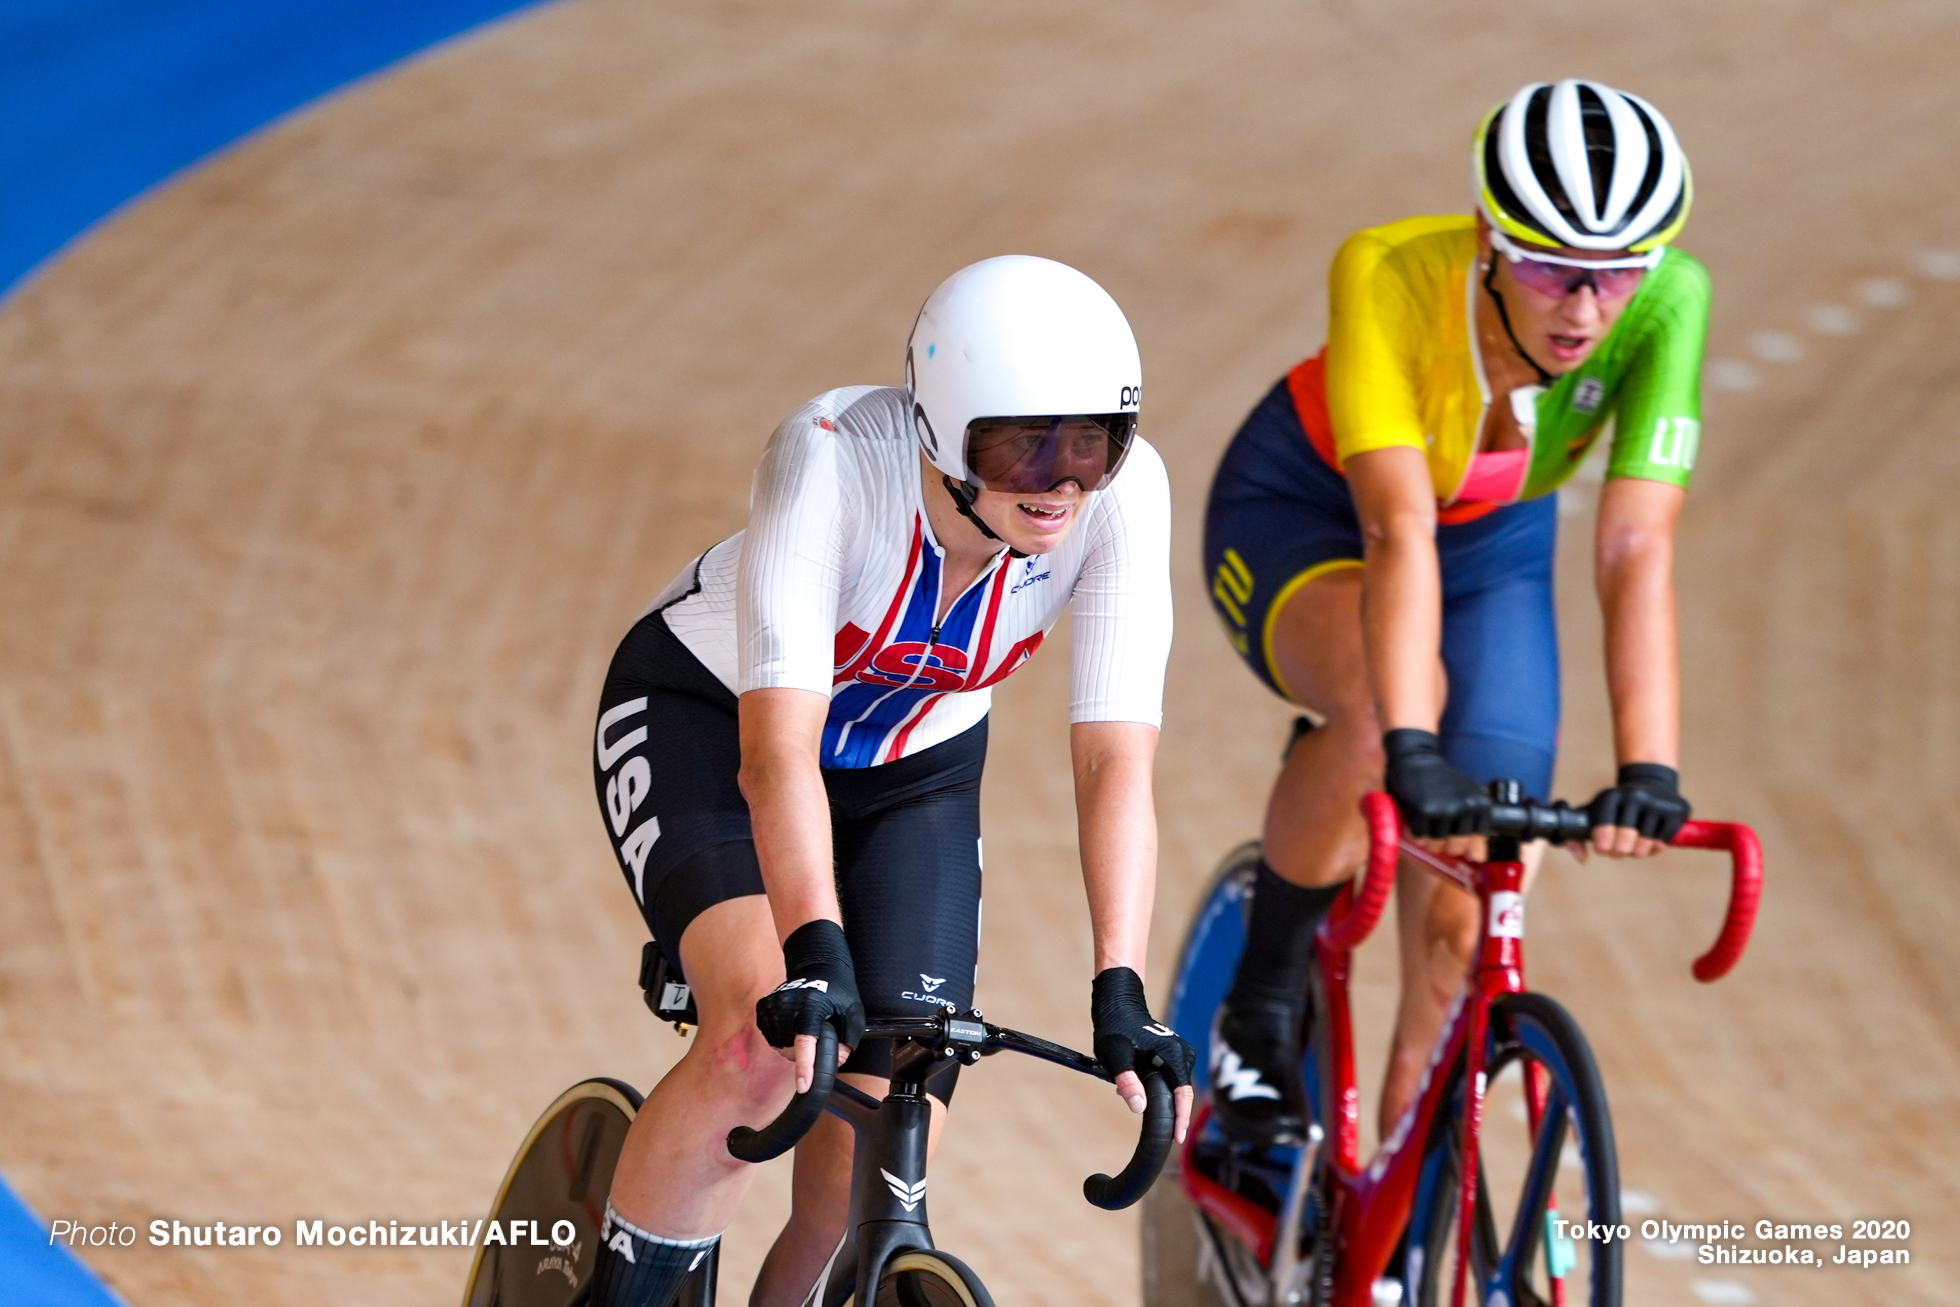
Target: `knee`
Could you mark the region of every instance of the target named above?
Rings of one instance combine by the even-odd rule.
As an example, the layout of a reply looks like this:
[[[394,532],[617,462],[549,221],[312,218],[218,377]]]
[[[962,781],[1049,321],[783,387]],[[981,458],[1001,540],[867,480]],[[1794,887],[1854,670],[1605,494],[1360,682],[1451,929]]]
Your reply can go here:
[[[1378,783],[1384,771],[1385,761],[1377,715],[1371,703],[1361,703],[1331,715],[1320,729],[1325,735],[1328,747],[1337,751],[1345,771],[1369,784]]]
[[[689,1056],[698,1060],[717,1085],[717,1094],[745,1109],[775,1109],[786,1098],[793,1081],[793,1065],[781,1052],[768,1044],[752,1018],[715,1025],[705,1025],[698,1029]]]
[[[1445,892],[1440,889],[1432,898],[1423,926],[1423,936],[1426,952],[1432,957],[1460,964],[1469,957],[1477,943],[1480,926],[1480,911],[1476,900],[1463,892]]]

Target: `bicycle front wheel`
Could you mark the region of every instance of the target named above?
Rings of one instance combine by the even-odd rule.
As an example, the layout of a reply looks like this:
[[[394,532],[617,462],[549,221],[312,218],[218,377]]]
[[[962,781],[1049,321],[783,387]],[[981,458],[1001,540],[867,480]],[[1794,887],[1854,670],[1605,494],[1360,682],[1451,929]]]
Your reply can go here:
[[[891,1257],[880,1277],[873,1307],[993,1307],[993,1301],[978,1277],[960,1260],[948,1254],[934,1250],[913,1250]],[[843,1307],[857,1307],[854,1294],[845,1300]]]
[[[524,1243],[480,1240],[463,1302],[465,1307],[563,1307],[592,1273],[615,1164],[642,1097],[629,1084],[599,1077],[579,1083],[561,1094],[538,1119],[513,1158],[487,1219],[501,1224],[507,1236],[513,1222],[522,1222]],[[555,1242],[569,1224],[572,1238]],[[539,1243],[530,1243],[533,1228]]]
[[[1478,1156],[1476,1206],[1470,1252],[1471,1302],[1504,1301],[1516,1307],[1621,1307],[1624,1244],[1615,1236],[1598,1237],[1621,1223],[1617,1160],[1605,1091],[1588,1044],[1574,1019],[1556,1001],[1540,993],[1503,995],[1492,1004],[1486,1059],[1488,1085]],[[1411,1216],[1404,1266],[1410,1291],[1404,1298],[1420,1307],[1441,1307],[1450,1300],[1458,1253],[1465,1073],[1459,1060],[1426,1158]],[[1534,1115],[1533,1097],[1543,1104]]]

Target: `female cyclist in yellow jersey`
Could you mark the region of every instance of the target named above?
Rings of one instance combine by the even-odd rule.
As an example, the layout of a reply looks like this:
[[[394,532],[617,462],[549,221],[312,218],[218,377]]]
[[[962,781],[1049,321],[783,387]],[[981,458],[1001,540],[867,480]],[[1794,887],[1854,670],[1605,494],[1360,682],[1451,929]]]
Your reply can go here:
[[[1328,344],[1282,380],[1248,418],[1223,459],[1208,504],[1205,550],[1214,603],[1238,652],[1270,687],[1323,719],[1291,748],[1269,803],[1245,955],[1212,1035],[1213,1108],[1230,1128],[1255,1136],[1287,1136],[1301,1127],[1297,1066],[1313,928],[1367,852],[1358,796],[1385,783],[1415,834],[1452,851],[1479,854],[1489,780],[1518,779],[1534,797],[1549,797],[1560,704],[1552,580],[1557,490],[1612,427],[1597,523],[1596,580],[1604,617],[1619,777],[1592,802],[1593,848],[1614,857],[1655,854],[1689,816],[1676,776],[1678,699],[1671,542],[1699,440],[1699,373],[1710,291],[1702,265],[1669,245],[1687,218],[1692,183],[1668,122],[1646,102],[1594,82],[1527,85],[1483,120],[1473,150],[1479,214],[1414,218],[1355,234],[1332,264]],[[1385,1132],[1411,1098],[1478,929],[1474,899],[1406,869],[1398,888],[1403,992],[1380,1113]]]

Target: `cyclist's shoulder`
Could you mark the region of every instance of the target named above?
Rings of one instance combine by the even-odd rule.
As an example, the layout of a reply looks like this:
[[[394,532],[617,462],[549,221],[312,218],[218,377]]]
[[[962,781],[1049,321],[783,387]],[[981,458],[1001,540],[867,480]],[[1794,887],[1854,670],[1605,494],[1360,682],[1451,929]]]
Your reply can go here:
[[[1672,350],[1687,347],[1705,334],[1712,298],[1712,283],[1704,264],[1680,248],[1668,247],[1659,265],[1646,275],[1638,295],[1629,307],[1627,328],[1624,347],[1637,353],[1652,349]]]
[[[1691,254],[1676,247],[1669,247],[1652,275],[1657,300],[1677,312],[1690,312],[1706,317],[1712,297],[1712,280],[1705,266]]]
[[[1403,273],[1439,272],[1453,267],[1466,268],[1476,249],[1475,220],[1471,215],[1420,215],[1354,232],[1345,240],[1334,258],[1336,270],[1367,271],[1385,269]]]
[[[1434,335],[1444,314],[1461,312],[1461,282],[1476,255],[1475,222],[1469,215],[1418,216],[1356,232],[1341,245],[1330,270],[1329,305],[1336,324],[1330,331],[1330,345],[1338,338],[1353,344],[1340,328],[1341,321],[1369,322],[1390,335],[1381,342],[1400,352],[1418,351]]]
[[[889,386],[857,385],[837,388],[819,394],[794,410],[778,427],[778,438],[794,435],[817,441],[887,441],[911,438],[903,390]]]
[[[837,458],[841,466],[858,465],[862,471],[893,461],[913,442],[902,390],[891,387],[862,385],[838,388],[817,395],[789,414],[777,427],[769,444],[779,459],[787,457],[794,461],[814,457]]]

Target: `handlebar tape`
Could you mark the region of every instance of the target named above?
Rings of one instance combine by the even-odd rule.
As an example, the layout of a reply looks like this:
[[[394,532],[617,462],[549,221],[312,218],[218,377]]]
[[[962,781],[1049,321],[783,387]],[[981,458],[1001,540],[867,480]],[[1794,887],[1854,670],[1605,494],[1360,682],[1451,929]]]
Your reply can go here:
[[[1392,797],[1378,790],[1364,795],[1360,805],[1370,831],[1370,854],[1358,892],[1351,886],[1317,930],[1321,948],[1343,953],[1359,946],[1374,930],[1386,908],[1395,881],[1401,830],[1400,814]]]
[[[1746,949],[1760,902],[1763,855],[1757,835],[1747,824],[1688,821],[1673,841],[1671,846],[1730,852],[1732,861],[1731,893],[1723,926],[1715,944],[1693,964],[1693,975],[1708,984],[1729,973]],[[1351,889],[1318,931],[1320,947],[1335,951],[1353,950],[1374,930],[1384,912],[1394,883],[1402,826],[1394,800],[1382,791],[1364,794],[1361,805],[1370,833],[1370,858],[1358,893]],[[1513,811],[1549,835],[1552,825],[1566,827],[1565,838],[1583,838],[1578,826],[1588,819],[1584,810],[1555,804],[1508,809],[1501,804],[1493,812],[1508,818]]]
[[[834,1027],[827,1023],[819,1029],[811,1086],[796,1095],[778,1117],[759,1130],[744,1126],[734,1127],[727,1136],[727,1148],[731,1155],[744,1162],[759,1163],[773,1159],[795,1146],[822,1114],[836,1080],[838,1037]]]
[[[1729,973],[1748,945],[1760,901],[1763,858],[1760,842],[1754,831],[1744,824],[1688,821],[1672,842],[1673,846],[1730,852],[1732,863],[1731,893],[1723,927],[1714,945],[1693,964],[1693,975],[1701,982],[1710,983]]]
[[[1097,1173],[1084,1180],[1083,1193],[1089,1203],[1104,1210],[1114,1211],[1126,1208],[1138,1201],[1157,1179],[1172,1149],[1174,1118],[1172,1093],[1162,1074],[1151,1072],[1143,1077],[1146,1101],[1139,1142],[1129,1162],[1118,1176]]]

